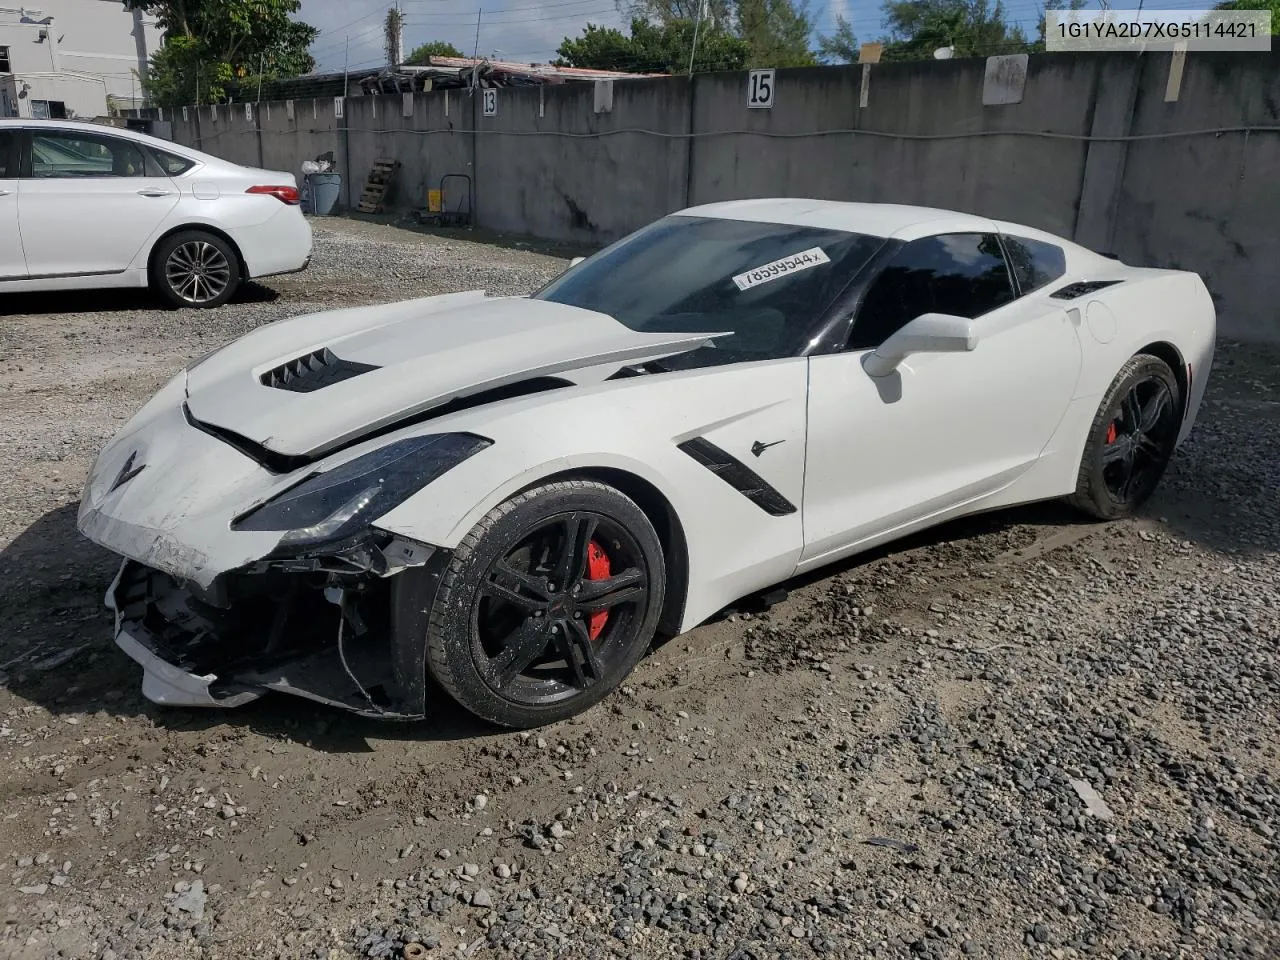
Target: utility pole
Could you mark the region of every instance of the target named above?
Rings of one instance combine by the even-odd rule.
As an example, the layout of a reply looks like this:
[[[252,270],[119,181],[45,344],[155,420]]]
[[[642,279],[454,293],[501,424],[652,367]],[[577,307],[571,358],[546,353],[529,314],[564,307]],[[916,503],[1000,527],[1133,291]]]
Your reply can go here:
[[[478,66],[475,62],[478,58],[478,48],[481,22],[482,8],[478,8],[477,15],[477,21],[473,54],[473,62],[471,78],[471,86],[474,91],[477,82]]]
[[[705,4],[705,0],[700,0],[695,21],[695,29],[692,42],[689,64],[689,75],[693,76],[694,60],[699,29]]]
[[[385,52],[388,68],[394,70],[400,65],[404,58],[403,49],[403,15],[397,0],[396,4],[389,9],[386,20],[384,30]]]
[[[257,102],[261,103],[261,98],[264,67],[264,53],[260,52],[260,64],[258,85],[257,94]]]
[[[343,94],[344,100],[348,95],[349,58],[349,35],[345,37],[344,60],[344,79]]]

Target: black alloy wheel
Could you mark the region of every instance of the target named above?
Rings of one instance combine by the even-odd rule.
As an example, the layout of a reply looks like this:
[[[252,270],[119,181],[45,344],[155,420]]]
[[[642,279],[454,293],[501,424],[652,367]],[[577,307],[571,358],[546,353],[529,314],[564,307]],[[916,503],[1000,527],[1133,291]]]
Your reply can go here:
[[[632,670],[652,642],[665,593],[665,565],[658,537],[643,511],[617,490],[593,481],[563,481],[526,491],[490,513],[460,545],[443,577],[428,626],[428,660],[433,677],[462,705],[479,716],[505,726],[532,727],[579,713],[600,700]]]
[[[1173,393],[1159,376],[1151,376],[1134,384],[1122,401],[1118,417],[1110,423],[1101,456],[1106,489],[1117,503],[1127,503],[1134,494],[1144,499],[1154,488],[1167,461],[1172,440],[1176,434]]]
[[[495,560],[479,589],[472,632],[473,656],[487,683],[499,694],[516,703],[542,705],[577,696],[604,680],[633,643],[650,585],[639,546],[627,530],[597,513],[573,512],[549,519],[502,559]],[[593,579],[593,568],[602,572]]]
[[[1071,502],[1097,517],[1109,519],[1130,515],[1151,497],[1164,473],[1175,447],[1181,423],[1182,404],[1177,381],[1167,364],[1158,358],[1141,354],[1128,361],[1105,396],[1091,430],[1089,443],[1082,461],[1077,491]]]

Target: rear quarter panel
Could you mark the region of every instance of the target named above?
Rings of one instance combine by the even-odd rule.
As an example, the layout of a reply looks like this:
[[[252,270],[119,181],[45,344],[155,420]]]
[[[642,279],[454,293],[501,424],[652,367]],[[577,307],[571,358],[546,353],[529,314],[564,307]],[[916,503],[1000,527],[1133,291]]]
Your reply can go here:
[[[238,180],[220,183],[215,197],[208,193],[209,178],[186,182],[179,178],[182,199],[174,208],[158,235],[170,233],[176,229],[210,227],[227,234],[239,249],[250,279],[303,268],[312,252],[313,240],[311,227],[298,206],[286,204],[269,195],[251,195],[244,192],[247,188]],[[139,257],[136,265],[145,266],[154,247],[154,240]],[[191,191],[196,182],[204,184],[205,196],[194,196]]]
[[[1194,273],[1132,267],[1086,252],[1083,265],[1069,262],[1069,273],[1048,289],[1055,290],[1074,281],[1116,278],[1124,282],[1071,301],[1061,301],[1079,334],[1083,363],[1074,395],[1060,426],[1029,473],[988,505],[1000,506],[1066,496],[1076,490],[1082,456],[1101,400],[1123,366],[1134,355],[1164,343],[1173,348],[1184,375],[1189,364],[1192,372],[1178,441],[1180,445],[1190,433],[1201,403],[1213,357],[1216,317],[1212,300],[1200,277]]]
[[[1125,361],[1154,344],[1167,343],[1175,348],[1184,366],[1178,375],[1185,376],[1190,367],[1190,392],[1184,399],[1185,416],[1178,442],[1188,435],[1200,406],[1212,363],[1216,330],[1216,309],[1205,285],[1197,273],[1125,267],[1117,274],[1127,278],[1124,282],[1073,302],[1069,307],[1078,311],[1085,361],[1076,396],[1101,399]]]

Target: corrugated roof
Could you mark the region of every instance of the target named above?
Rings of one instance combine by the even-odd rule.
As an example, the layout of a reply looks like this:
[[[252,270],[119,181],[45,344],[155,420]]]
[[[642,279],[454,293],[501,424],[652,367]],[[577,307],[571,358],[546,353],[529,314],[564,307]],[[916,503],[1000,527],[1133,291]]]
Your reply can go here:
[[[628,72],[557,66],[550,64],[535,64],[479,59],[432,56],[429,64],[433,66],[467,68],[486,65],[495,71],[568,79],[594,80],[599,79],[621,79],[641,77],[662,77],[670,75],[663,73],[632,73]]]

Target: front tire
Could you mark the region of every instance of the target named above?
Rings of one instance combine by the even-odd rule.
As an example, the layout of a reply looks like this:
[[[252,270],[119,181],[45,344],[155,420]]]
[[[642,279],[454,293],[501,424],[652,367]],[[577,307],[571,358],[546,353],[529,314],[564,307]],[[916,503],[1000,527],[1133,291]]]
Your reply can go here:
[[[150,274],[151,287],[172,307],[214,308],[225,304],[235,293],[241,282],[240,260],[229,243],[215,234],[200,230],[186,230],[174,234],[160,243],[152,259]]]
[[[1180,425],[1181,398],[1176,378],[1166,362],[1154,356],[1138,353],[1124,365],[1103,398],[1091,428],[1081,462],[1076,493],[1069,499],[1073,505],[1096,518],[1107,520],[1131,516],[1151,496],[1162,477],[1175,448]]]
[[[660,541],[645,513],[620,491],[600,482],[576,480],[549,483],[521,493],[488,513],[458,546],[441,578],[427,628],[428,669],[438,684],[471,713],[498,725],[529,729],[573,716],[596,704],[624,680],[647,651],[657,628],[665,594],[666,568]]]

